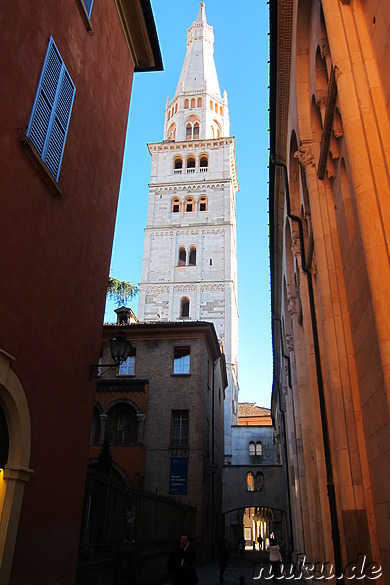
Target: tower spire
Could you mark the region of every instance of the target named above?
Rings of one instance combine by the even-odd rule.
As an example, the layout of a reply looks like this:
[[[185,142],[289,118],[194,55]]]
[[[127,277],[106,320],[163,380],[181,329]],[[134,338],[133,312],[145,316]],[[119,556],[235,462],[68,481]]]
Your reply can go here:
[[[188,136],[187,124],[190,117],[190,124],[199,123],[199,139],[225,137],[229,136],[229,120],[227,96],[225,91],[222,99],[214,58],[214,40],[213,27],[208,24],[206,17],[205,4],[202,2],[196,19],[187,31],[187,38],[186,53],[173,100],[167,101],[164,131],[164,140],[185,140]]]

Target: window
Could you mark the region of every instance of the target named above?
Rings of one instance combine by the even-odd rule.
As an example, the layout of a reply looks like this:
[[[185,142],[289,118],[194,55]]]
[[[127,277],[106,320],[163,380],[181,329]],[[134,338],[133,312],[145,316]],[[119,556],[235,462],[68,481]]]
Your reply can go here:
[[[195,123],[193,129],[193,139],[199,139],[199,124],[197,123]]]
[[[254,482],[254,476],[252,472],[248,472],[246,475],[246,491],[250,492],[254,491],[255,487]]]
[[[119,365],[119,375],[134,375],[135,373],[135,361],[136,351],[134,347],[130,352],[130,354],[127,359],[123,363]]]
[[[200,96],[197,100],[197,107],[202,107],[202,99]]]
[[[195,247],[191,247],[189,257],[189,265],[194,266],[196,265],[196,249]]]
[[[207,168],[208,166],[208,160],[207,156],[201,156],[200,161],[200,167],[203,168]]]
[[[180,317],[184,318],[188,318],[189,316],[190,302],[188,298],[187,297],[183,297],[181,300],[180,307]]]
[[[210,109],[213,110],[213,102],[214,101],[210,100]]]
[[[193,212],[195,207],[194,199],[191,197],[190,197],[186,199],[185,204],[185,212]]]
[[[196,163],[195,158],[191,157],[190,156],[187,160],[187,169],[195,169],[195,167]]]
[[[180,158],[176,158],[174,161],[174,169],[177,170],[182,169],[183,163],[182,159]]]
[[[257,441],[256,444],[256,456],[262,456],[262,443],[259,441]]]
[[[173,374],[190,374],[190,347],[174,347],[174,363]]]
[[[219,104],[215,103],[215,108],[214,108],[216,113],[218,113],[218,105]]]
[[[199,199],[199,211],[207,211],[207,197],[203,196]]]
[[[90,446],[96,446],[99,444],[100,432],[100,417],[99,412],[96,406],[94,408],[92,425],[90,439]]]
[[[186,266],[186,251],[184,247],[180,247],[179,250],[178,266]]]
[[[54,178],[58,181],[63,153],[75,94],[75,87],[52,38],[50,38],[49,45],[39,83],[32,112],[27,131],[27,136]]]
[[[192,129],[191,124],[187,124],[186,129],[186,138],[187,140],[191,140],[192,138]]]
[[[189,430],[189,414],[188,410],[172,410],[171,427],[171,445],[175,447],[187,447],[189,442],[188,440]]]
[[[187,109],[189,108],[189,100],[187,99],[185,99],[184,104],[184,108]]]
[[[196,104],[195,98],[192,98],[191,101],[191,108],[195,108],[195,102]]]
[[[124,404],[118,404],[111,409],[108,415],[107,425],[110,442],[113,447],[125,447],[136,443],[137,435],[137,416],[135,410],[130,405]]]
[[[179,213],[181,208],[181,204],[180,199],[176,198],[175,197],[172,201],[172,208],[171,206],[172,213]]]
[[[250,443],[249,441],[249,456],[255,456],[255,444],[252,440]]]
[[[255,491],[262,491],[264,488],[264,476],[263,472],[257,472],[255,477],[254,484]]]

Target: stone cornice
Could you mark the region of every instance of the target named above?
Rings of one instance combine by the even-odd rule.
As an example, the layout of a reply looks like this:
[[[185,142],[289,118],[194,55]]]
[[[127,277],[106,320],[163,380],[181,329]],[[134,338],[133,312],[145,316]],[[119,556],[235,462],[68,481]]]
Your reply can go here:
[[[157,143],[149,143],[147,144],[150,154],[171,150],[182,150],[187,149],[192,150],[200,148],[219,148],[225,145],[235,145],[235,137],[221,137],[221,138],[186,141],[165,141]]]

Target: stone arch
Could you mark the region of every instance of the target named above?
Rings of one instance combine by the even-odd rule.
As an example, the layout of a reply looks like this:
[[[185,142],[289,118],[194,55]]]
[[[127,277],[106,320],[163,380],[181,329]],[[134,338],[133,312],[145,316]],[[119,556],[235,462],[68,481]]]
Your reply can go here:
[[[11,569],[25,485],[29,480],[33,471],[29,468],[31,451],[31,424],[28,404],[24,390],[17,376],[10,368],[14,358],[3,350],[0,350],[0,404],[4,413],[9,435],[9,443],[8,458],[1,479],[4,498],[0,498],[0,583],[8,583]]]

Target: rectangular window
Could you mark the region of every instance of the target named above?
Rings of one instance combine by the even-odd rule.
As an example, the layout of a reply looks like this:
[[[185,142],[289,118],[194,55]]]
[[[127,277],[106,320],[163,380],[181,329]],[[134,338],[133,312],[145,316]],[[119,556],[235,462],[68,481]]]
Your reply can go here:
[[[174,347],[174,361],[173,374],[190,374],[190,347]]]
[[[54,178],[58,181],[64,148],[75,94],[75,87],[52,37],[51,36],[44,63],[27,131],[27,136]]]
[[[187,447],[188,445],[189,416],[188,410],[172,410],[171,429],[171,445],[175,447]]]
[[[135,361],[136,351],[134,347],[133,350],[131,350],[130,354],[127,359],[123,363],[119,365],[119,375],[134,375],[135,373]]]

